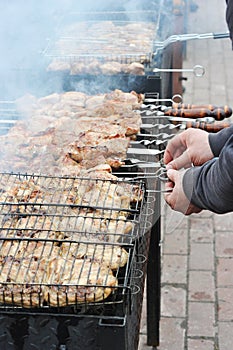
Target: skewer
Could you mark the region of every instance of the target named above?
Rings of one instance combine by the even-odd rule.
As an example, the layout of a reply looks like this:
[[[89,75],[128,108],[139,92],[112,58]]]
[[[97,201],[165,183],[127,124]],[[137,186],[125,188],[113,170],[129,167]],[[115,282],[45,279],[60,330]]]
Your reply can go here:
[[[150,104],[146,105],[144,103],[141,107],[140,114],[142,118],[146,117],[151,116],[153,117],[157,115],[161,115],[161,111],[164,115],[189,117],[199,116],[197,117],[212,116],[217,120],[222,120],[231,116],[232,114],[232,108],[226,105],[224,106],[218,106],[210,104],[206,104],[198,105],[182,103],[173,102],[171,106]]]
[[[128,148],[127,153],[129,155],[133,154],[142,155],[146,155],[155,156],[160,155],[164,153],[164,150],[149,149],[143,148],[135,148],[131,147],[133,148]]]
[[[181,109],[206,109],[210,111],[213,111],[219,109],[223,110],[225,113],[226,117],[230,117],[232,114],[232,108],[226,105],[224,106],[218,106],[210,104],[204,105],[206,104],[200,105],[191,104],[179,103],[173,103],[172,107],[168,107],[168,108]]]
[[[197,118],[201,119],[211,117],[219,121],[231,116],[232,111],[230,109],[226,109],[226,111],[220,107],[213,110],[210,110],[206,108],[195,108],[191,109],[173,108],[168,108],[162,112],[158,110],[156,111],[147,110],[142,112],[141,114],[141,118],[159,118],[162,116],[166,117],[170,117],[193,118]]]
[[[168,102],[173,103],[177,102],[177,103],[181,103],[183,100],[182,96],[178,94],[174,94],[172,98],[168,99],[164,99],[154,98],[147,97],[144,99],[144,103],[152,103],[154,104],[158,102]],[[178,102],[177,101],[178,99]]]
[[[168,37],[165,41],[157,42],[155,44],[156,49],[154,53],[153,52],[154,57],[160,50],[162,50],[171,44],[177,42],[182,42],[191,40],[210,39],[217,39],[228,38],[230,37],[230,33],[229,32],[225,32],[223,33],[211,33],[195,34],[197,33],[191,34],[187,34],[173,35]]]
[[[191,122],[195,122],[199,121],[205,123],[214,123],[215,121],[216,120],[212,117],[196,118],[197,119],[192,118],[188,118],[176,117],[159,116],[157,116],[159,117],[155,117],[155,119],[162,119],[167,118],[169,121],[174,122],[187,123]],[[149,124],[142,124],[141,127],[147,129],[154,128],[154,127],[156,124],[147,123]]]
[[[157,73],[158,72],[190,72],[194,74],[194,76],[198,77],[202,77],[205,73],[205,70],[203,66],[199,65],[195,65],[193,68],[189,69],[174,69],[156,68],[153,69],[153,72]]]
[[[137,137],[142,137],[146,139],[148,142],[149,140],[147,139],[152,138],[154,142],[155,139],[169,139],[173,137],[175,135],[171,134],[164,133],[152,134],[143,134],[139,133],[138,132]],[[170,127],[170,124],[169,125]]]
[[[196,122],[191,122],[186,124],[186,128],[197,128],[210,132],[214,133],[219,131],[223,129],[224,128],[230,127],[233,123],[225,122],[218,122],[210,124],[206,123],[203,123],[200,121]]]
[[[168,141],[168,139],[160,140],[161,139],[157,139],[153,140],[150,141],[148,140],[132,141],[131,144],[134,145],[138,145],[140,144],[146,147],[147,147],[154,144],[155,145],[166,144]]]
[[[17,120],[9,119],[3,119],[5,120],[1,119],[0,120],[0,124],[14,124],[18,121]]]

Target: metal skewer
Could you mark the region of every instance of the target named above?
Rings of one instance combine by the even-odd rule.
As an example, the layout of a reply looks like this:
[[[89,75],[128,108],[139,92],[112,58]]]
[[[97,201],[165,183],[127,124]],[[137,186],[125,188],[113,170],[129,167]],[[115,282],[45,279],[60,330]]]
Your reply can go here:
[[[153,55],[155,55],[159,52],[158,51],[162,50],[168,46],[173,43],[179,42],[190,41],[188,40],[213,39],[219,39],[228,38],[230,37],[230,33],[228,32],[224,32],[222,33],[211,33],[195,34],[197,33],[190,34],[186,34],[174,35],[170,36],[165,40],[161,42],[155,42],[155,45],[156,49]]]
[[[178,99],[179,103],[183,101],[183,99],[181,95],[179,94],[174,94],[172,98],[168,99],[151,98],[145,98],[144,101],[146,103],[151,103],[153,104],[159,102],[170,102],[172,103],[177,102]],[[146,107],[143,105],[142,105],[142,106]]]
[[[167,119],[168,121],[175,122],[187,123],[190,122],[195,122],[199,121],[205,123],[213,123],[215,122],[215,118],[214,117],[210,117],[194,118],[175,117],[169,117],[162,115],[158,115],[160,116],[154,116],[154,119]],[[144,128],[152,128],[156,125],[155,124],[151,124],[147,123],[149,124],[142,124],[141,127]]]
[[[195,65],[193,68],[189,69],[175,69],[155,68],[154,67],[153,72],[157,73],[158,72],[190,72],[194,74],[194,76],[198,77],[202,77],[205,73],[205,70],[203,66],[199,65]]]

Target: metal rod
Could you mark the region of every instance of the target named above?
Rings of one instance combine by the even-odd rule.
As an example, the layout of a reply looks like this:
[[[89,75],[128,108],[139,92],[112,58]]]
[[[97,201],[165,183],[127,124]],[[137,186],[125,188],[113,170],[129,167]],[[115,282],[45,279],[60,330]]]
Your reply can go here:
[[[5,119],[7,120],[1,120],[0,118],[0,124],[15,124],[16,122],[16,120],[11,120]]]
[[[175,136],[172,134],[163,133],[155,134],[142,134],[140,133],[136,135],[139,137],[148,138],[152,138],[153,140],[156,139],[160,138],[164,139],[167,138],[165,139],[169,139]],[[170,124],[167,125],[170,126]]]
[[[161,154],[165,153],[164,152],[164,151],[152,149],[140,148],[130,148],[127,150],[127,154],[132,154],[145,155],[149,155],[153,156]]]
[[[197,33],[191,34],[187,34],[173,35],[169,37],[164,41],[155,43],[156,51],[155,49],[154,55],[156,55],[158,51],[163,49],[164,48],[165,48],[171,44],[177,42],[182,42],[191,40],[210,39],[216,39],[229,38],[230,36],[229,32],[225,32],[223,33],[211,33],[195,34]]]
[[[163,115],[157,115],[159,116],[154,116],[154,119],[166,119],[172,122],[176,122],[187,123],[192,121],[195,122],[199,121],[205,123],[213,123],[215,122],[215,118],[213,117],[193,118],[175,117],[170,117]],[[154,124],[143,124],[142,123],[141,128],[153,128],[154,126]]]
[[[181,103],[183,100],[183,99],[181,95],[180,94],[176,94],[171,97],[173,98],[168,99],[146,98],[145,97],[144,102],[149,103],[165,102],[169,102],[173,103],[176,102],[177,98]]]
[[[123,168],[129,168],[134,167],[140,165],[138,166],[147,167],[160,168],[161,166],[160,162],[153,162],[143,161],[136,159],[127,159],[132,163],[130,164],[125,164],[120,167]]]
[[[83,204],[70,204],[64,203],[66,204],[60,203],[54,203],[34,202],[20,202],[16,203],[10,202],[2,202],[1,200],[0,205],[4,205],[13,206],[13,205],[18,206],[32,206],[36,207],[40,206],[57,207],[62,207],[81,208],[89,208],[97,210],[101,210],[116,211],[121,211],[133,213],[139,213],[139,210],[137,209],[126,208],[122,207],[123,208],[117,207],[111,207],[105,206],[107,207],[93,205]]]
[[[146,287],[147,297],[147,345],[155,347],[159,346],[160,320],[160,304],[161,296],[160,292],[161,288],[161,253],[160,249],[161,231],[161,194],[157,192],[156,197],[156,203],[154,216],[153,220],[154,224],[151,230],[150,240],[148,256],[147,275],[147,283]],[[160,182],[158,182],[158,189],[160,189]]]
[[[159,68],[155,68],[154,67],[153,72],[173,72],[190,72],[194,74],[194,76],[198,77],[202,77],[205,73],[205,70],[203,66],[199,65],[195,65],[193,68],[189,69],[178,69],[172,68],[174,69]]]

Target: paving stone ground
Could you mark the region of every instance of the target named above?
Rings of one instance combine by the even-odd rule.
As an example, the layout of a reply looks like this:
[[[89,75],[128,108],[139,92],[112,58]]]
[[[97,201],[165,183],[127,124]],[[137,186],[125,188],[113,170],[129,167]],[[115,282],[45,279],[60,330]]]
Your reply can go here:
[[[233,214],[218,215],[207,211],[187,217],[173,211],[162,201],[162,239],[161,243],[162,253],[160,343],[158,350],[233,350]],[[189,79],[183,82],[184,86],[184,103],[226,105],[233,106],[233,54],[230,39],[204,39],[189,41],[186,46],[186,54],[184,62],[184,68],[191,68],[195,65],[202,65],[205,69],[205,76],[198,78],[189,73],[184,74]],[[187,33],[218,33],[227,31],[225,19],[225,0],[213,0],[209,1],[195,0],[197,11],[188,11],[187,26]],[[152,349],[146,345],[146,310],[144,305],[142,317],[142,329],[140,335],[139,350]]]

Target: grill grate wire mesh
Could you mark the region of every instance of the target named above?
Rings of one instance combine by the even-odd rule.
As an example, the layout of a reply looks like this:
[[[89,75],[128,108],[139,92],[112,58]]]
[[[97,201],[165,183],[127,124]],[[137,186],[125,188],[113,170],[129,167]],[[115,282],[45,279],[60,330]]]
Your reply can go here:
[[[28,308],[38,307],[43,308],[85,304],[94,304],[98,301],[106,303],[120,302],[128,292],[129,280],[131,265],[134,255],[134,242],[142,231],[142,223],[147,231],[145,211],[141,209],[145,206],[145,184],[141,181],[128,181],[122,179],[118,182],[95,179],[56,177],[22,174],[12,174],[2,173],[0,177],[0,202],[1,212],[0,216],[1,224],[0,240],[1,278],[1,308],[19,307]],[[125,196],[121,202],[116,200],[117,193]],[[98,193],[87,196],[87,189]],[[111,294],[110,298],[104,301]],[[137,288],[132,285],[132,289]]]

